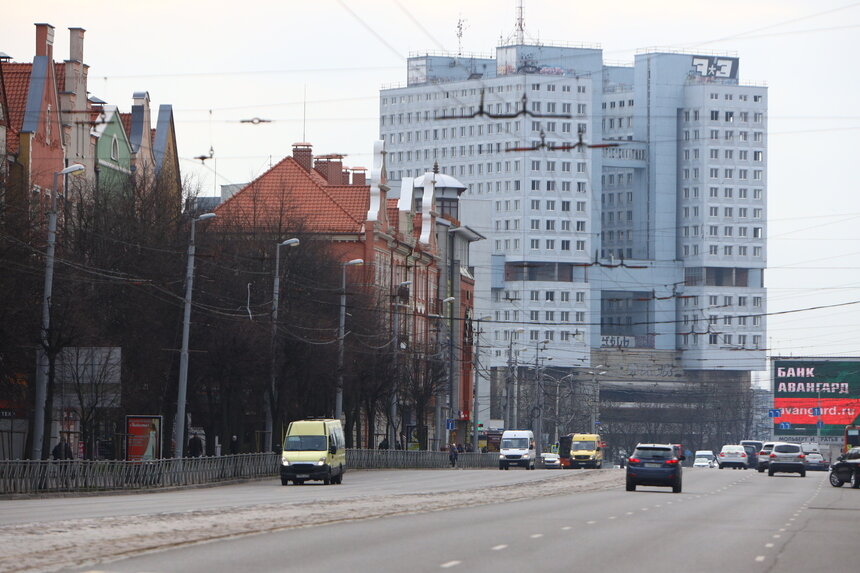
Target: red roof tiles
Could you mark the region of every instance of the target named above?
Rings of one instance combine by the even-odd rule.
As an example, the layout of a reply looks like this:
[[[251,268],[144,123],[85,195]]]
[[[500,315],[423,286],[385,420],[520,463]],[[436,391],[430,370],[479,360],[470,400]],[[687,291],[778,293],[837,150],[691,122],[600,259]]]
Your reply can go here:
[[[17,154],[19,145],[18,135],[22,127],[26,106],[27,96],[32,68],[32,64],[4,62],[2,65],[4,81],[7,96],[9,120],[9,126],[12,133],[7,134],[7,152]]]
[[[216,209],[219,216],[218,224],[227,226],[232,224],[247,228],[282,228],[288,225],[302,225],[310,232],[358,233],[363,231],[369,202],[369,186],[359,186],[329,185],[322,176],[313,171],[307,172],[291,157],[287,157],[244,188]]]

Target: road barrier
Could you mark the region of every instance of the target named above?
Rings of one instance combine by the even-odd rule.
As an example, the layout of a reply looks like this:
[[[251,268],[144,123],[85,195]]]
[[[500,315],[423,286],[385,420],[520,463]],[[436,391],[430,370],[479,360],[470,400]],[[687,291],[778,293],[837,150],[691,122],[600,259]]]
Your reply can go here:
[[[141,461],[87,460],[68,460],[58,461],[0,460],[0,494],[22,494],[122,490],[178,487],[209,484],[236,480],[274,477],[278,475],[280,455],[276,453],[256,453],[206,457]],[[448,452],[420,451],[347,449],[347,469],[429,469],[450,467]],[[498,454],[460,453],[456,463],[457,467],[472,468],[498,468]]]

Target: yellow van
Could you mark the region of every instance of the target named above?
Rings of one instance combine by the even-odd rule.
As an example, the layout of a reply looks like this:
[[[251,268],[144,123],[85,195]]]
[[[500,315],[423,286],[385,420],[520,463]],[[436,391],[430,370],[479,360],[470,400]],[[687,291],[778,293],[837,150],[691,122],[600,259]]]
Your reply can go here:
[[[308,480],[321,480],[325,485],[342,483],[344,473],[346,469],[346,455],[344,434],[340,420],[332,419],[312,419],[291,422],[284,441],[281,462],[280,473],[282,485],[287,485],[290,481],[299,486]]]
[[[576,468],[602,468],[603,462],[603,445],[600,435],[596,434],[583,434],[581,433],[564,436],[567,440],[560,439],[560,455],[563,467]]]

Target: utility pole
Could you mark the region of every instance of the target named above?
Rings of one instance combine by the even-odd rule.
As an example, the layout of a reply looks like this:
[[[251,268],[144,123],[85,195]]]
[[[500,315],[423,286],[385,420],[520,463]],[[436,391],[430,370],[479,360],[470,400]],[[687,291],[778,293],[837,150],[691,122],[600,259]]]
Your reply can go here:
[[[85,167],[80,164],[73,164],[53,174],[53,182],[50,207],[48,214],[48,227],[42,313],[41,338],[42,351],[39,357],[36,373],[36,388],[34,416],[33,438],[31,452],[31,460],[42,460],[48,382],[50,363],[48,355],[52,297],[53,275],[54,270],[57,217],[57,207],[58,179],[62,176],[83,171]]]
[[[301,241],[297,238],[291,238],[277,244],[276,249],[276,261],[273,285],[272,318],[271,339],[271,382],[269,390],[264,395],[264,401],[266,412],[266,424],[265,433],[267,441],[266,451],[270,450],[274,440],[274,418],[275,404],[278,400],[277,391],[277,347],[276,343],[280,284],[280,247],[285,246],[296,247]]]
[[[364,260],[360,258],[341,263],[342,279],[339,314],[338,343],[337,380],[335,403],[335,419],[341,420],[343,415],[343,372],[344,350],[346,302],[346,270],[348,266],[360,265],[364,265]]]
[[[186,290],[184,304],[183,333],[180,360],[180,375],[178,387],[177,407],[174,434],[176,438],[175,451],[175,458],[182,458],[184,450],[185,430],[187,378],[189,358],[188,354],[191,306],[193,287],[193,280],[195,249],[195,222],[213,218],[217,215],[213,213],[207,213],[191,219],[186,275]]]

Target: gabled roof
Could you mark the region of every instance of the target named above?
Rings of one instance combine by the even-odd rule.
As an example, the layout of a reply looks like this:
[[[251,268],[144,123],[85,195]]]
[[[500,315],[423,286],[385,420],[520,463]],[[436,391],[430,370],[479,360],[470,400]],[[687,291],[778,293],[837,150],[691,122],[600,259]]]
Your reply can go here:
[[[270,169],[219,206],[216,210],[219,216],[218,224],[229,225],[228,221],[241,227],[268,227],[277,228],[291,222],[303,224],[308,231],[322,233],[360,233],[364,230],[365,217],[369,203],[369,185],[329,185],[319,173],[305,171],[292,157],[287,157]]]
[[[17,134],[21,131],[27,99],[30,77],[33,65],[29,63],[19,63],[3,62],[2,66],[8,106],[8,123],[11,133],[7,133],[7,152],[17,154],[19,145]]]
[[[119,117],[126,135],[130,139],[131,135],[132,113],[119,113]]]

